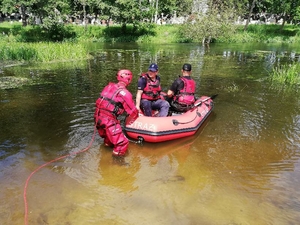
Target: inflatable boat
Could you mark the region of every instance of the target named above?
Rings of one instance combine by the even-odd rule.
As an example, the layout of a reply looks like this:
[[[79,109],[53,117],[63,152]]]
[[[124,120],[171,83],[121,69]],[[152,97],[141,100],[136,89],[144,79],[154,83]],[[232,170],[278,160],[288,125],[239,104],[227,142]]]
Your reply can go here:
[[[194,135],[211,113],[214,107],[213,99],[218,95],[215,95],[210,97],[206,96],[203,96],[198,99],[197,100],[192,108],[186,112],[182,113],[177,113],[173,112],[172,115],[165,117],[149,117],[141,115],[130,125],[128,123],[125,119],[125,125],[124,129],[127,136],[132,139],[137,140],[140,142],[146,141],[147,142],[162,142],[176,139]]]

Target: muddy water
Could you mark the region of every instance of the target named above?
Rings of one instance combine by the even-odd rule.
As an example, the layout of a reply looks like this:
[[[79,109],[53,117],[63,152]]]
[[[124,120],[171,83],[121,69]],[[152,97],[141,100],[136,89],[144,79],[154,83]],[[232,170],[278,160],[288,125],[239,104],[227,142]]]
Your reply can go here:
[[[30,65],[2,68],[1,76],[13,76],[38,79],[37,84],[13,89],[0,90],[0,181],[1,187],[0,224],[24,224],[25,210],[28,209],[28,224],[202,224],[206,225],[243,224],[274,225],[297,224],[300,219],[300,159],[300,95],[297,88],[283,89],[271,83],[265,78],[275,64],[299,61],[300,46],[242,45],[216,45],[206,49],[196,45],[101,45],[88,46],[95,57],[92,61],[71,63]],[[180,72],[181,64],[189,61],[193,66],[193,75],[198,84],[197,95],[217,95],[214,111],[205,124],[194,136],[164,143],[145,143],[141,145],[131,142],[125,166],[121,166],[112,160],[110,148],[104,146],[101,138],[97,134],[93,140],[93,118],[94,103],[100,91],[110,80],[115,81],[115,72],[120,68],[130,68],[135,75],[145,70],[152,61],[158,62],[165,90]],[[39,169],[43,164],[67,154],[73,154]],[[129,89],[135,94],[137,76]],[[24,191],[25,183],[31,173],[28,188]],[[86,149],[92,140],[91,148]]]

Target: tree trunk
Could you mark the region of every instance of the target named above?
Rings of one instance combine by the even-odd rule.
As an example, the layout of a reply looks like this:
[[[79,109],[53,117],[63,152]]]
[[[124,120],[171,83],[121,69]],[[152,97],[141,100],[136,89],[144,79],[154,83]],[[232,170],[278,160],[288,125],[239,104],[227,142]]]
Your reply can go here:
[[[283,30],[285,23],[287,19],[287,14],[288,13],[284,12],[283,20],[280,30],[280,32]]]
[[[127,30],[126,25],[126,24],[124,21],[121,26],[122,34],[126,34],[127,31],[125,30]]]
[[[20,8],[21,8],[21,14],[22,24],[23,26],[27,26],[26,13],[26,8],[24,4],[22,4]]]
[[[154,21],[156,25],[157,22],[158,17],[157,19],[158,16],[158,0],[156,0],[156,7],[155,12],[155,16]]]
[[[256,3],[256,0],[253,0],[250,10],[248,16],[244,29],[244,31],[246,31],[250,21],[251,15],[253,11],[253,9]]]
[[[87,27],[86,14],[86,4],[84,0],[83,4],[83,8],[84,18],[83,19],[84,23],[85,33],[87,31]]]

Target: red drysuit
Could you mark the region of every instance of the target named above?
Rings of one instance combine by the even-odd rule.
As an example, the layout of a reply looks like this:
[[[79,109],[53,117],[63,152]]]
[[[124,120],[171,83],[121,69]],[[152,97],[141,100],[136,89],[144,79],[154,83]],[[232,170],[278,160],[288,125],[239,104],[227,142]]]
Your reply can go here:
[[[132,94],[126,89],[126,85],[122,82],[116,83],[110,83],[104,88],[96,102],[96,108],[94,116],[99,134],[104,140],[105,145],[113,147],[113,155],[118,156],[124,156],[128,148],[129,142],[126,136],[123,134],[122,129],[120,122],[117,118],[120,115],[125,111],[129,116],[132,124],[138,116],[138,111],[132,98]]]

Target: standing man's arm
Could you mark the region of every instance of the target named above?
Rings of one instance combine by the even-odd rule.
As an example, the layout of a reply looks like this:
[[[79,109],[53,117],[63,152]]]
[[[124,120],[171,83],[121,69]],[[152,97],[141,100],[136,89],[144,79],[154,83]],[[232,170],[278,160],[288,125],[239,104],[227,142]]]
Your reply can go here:
[[[144,90],[138,90],[136,96],[136,107],[140,113],[140,110],[141,112],[140,107],[141,98],[143,91]]]
[[[141,77],[141,78],[138,79],[137,91],[136,98],[136,108],[137,108],[140,113],[141,111],[140,107],[143,91],[146,86],[146,81],[145,79]]]

